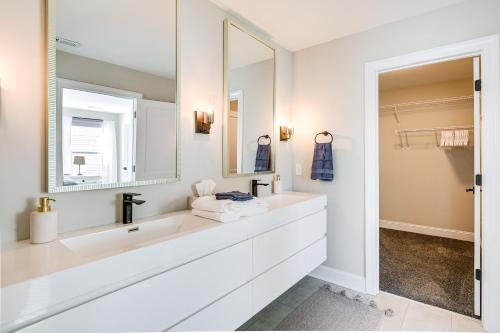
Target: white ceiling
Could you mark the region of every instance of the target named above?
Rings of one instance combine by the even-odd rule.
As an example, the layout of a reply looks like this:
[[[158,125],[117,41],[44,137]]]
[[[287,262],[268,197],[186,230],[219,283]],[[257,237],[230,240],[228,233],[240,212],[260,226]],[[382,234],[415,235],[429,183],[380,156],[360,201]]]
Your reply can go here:
[[[72,108],[84,110],[95,111],[119,114],[125,114],[133,111],[134,103],[134,99],[117,97],[108,95],[64,88],[63,91],[63,108]]]
[[[77,48],[57,44],[57,49],[82,56],[169,78],[175,78],[175,33],[176,29],[175,18],[175,0],[149,0],[145,1],[131,0],[57,0],[56,15],[56,34],[61,37],[79,42],[81,46]]]
[[[379,79],[379,86],[380,90],[386,90],[402,88],[449,81],[453,80],[468,79],[473,79],[473,70],[472,57],[458,60],[444,62],[395,71],[382,74]]]
[[[234,69],[256,63],[273,58],[273,50],[261,42],[238,28],[231,25],[229,29],[229,51],[230,69]]]
[[[210,0],[222,8],[233,12],[251,22],[271,36],[279,44],[292,51],[299,50],[345,36],[374,28],[388,23],[397,21],[459,3],[465,0]]]

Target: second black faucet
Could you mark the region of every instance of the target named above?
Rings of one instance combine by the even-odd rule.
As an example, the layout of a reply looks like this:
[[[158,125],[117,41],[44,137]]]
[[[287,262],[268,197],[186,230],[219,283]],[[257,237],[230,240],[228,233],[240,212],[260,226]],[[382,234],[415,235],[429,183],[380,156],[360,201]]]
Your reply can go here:
[[[252,183],[252,195],[256,197],[258,196],[258,186],[267,186],[270,184],[268,183],[259,183],[260,180],[257,180],[253,179],[251,185]]]

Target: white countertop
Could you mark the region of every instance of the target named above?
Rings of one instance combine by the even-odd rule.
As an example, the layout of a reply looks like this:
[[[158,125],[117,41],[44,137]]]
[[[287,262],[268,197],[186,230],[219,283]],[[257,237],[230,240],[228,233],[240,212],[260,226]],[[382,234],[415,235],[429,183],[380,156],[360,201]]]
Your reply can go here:
[[[82,230],[81,231],[61,234],[56,241],[43,244],[31,244],[29,240],[12,243],[7,245],[2,248],[2,271],[1,288],[8,287],[7,286],[74,267],[82,265],[105,258],[123,253],[143,247],[181,237],[194,232],[213,227],[220,226],[220,223],[192,215],[186,210],[157,216],[145,219],[141,219],[131,224],[126,225],[116,223],[116,224]],[[73,251],[64,244],[63,240],[83,235],[98,232],[119,229],[129,229],[154,219],[173,217],[182,215],[184,231],[168,236],[152,239],[150,243],[146,244],[141,244],[140,247],[123,247],[117,250],[116,249],[110,250],[105,249],[100,253],[90,256],[82,256],[77,252]]]
[[[2,248],[1,278],[2,294],[2,331],[17,328],[119,289],[232,245],[320,210],[326,206],[326,196],[322,195],[296,192],[285,193],[264,198],[271,205],[268,212],[229,223],[221,223],[192,215],[190,211],[181,211],[139,220],[129,225],[115,224],[61,235],[57,241],[44,244],[31,244],[28,240],[9,244]],[[154,220],[172,217],[182,219],[182,229],[173,234],[155,238],[150,241],[121,247],[103,248],[84,255],[67,247],[63,241],[72,238],[109,230],[128,229]]]

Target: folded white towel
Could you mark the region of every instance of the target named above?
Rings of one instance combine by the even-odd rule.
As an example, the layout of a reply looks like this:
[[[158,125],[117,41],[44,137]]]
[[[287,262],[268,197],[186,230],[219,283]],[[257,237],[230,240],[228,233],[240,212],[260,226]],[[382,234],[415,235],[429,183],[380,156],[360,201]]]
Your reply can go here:
[[[268,204],[264,201],[262,199],[256,198],[246,201],[218,200],[217,200],[215,196],[204,196],[197,199],[193,201],[191,205],[193,209],[201,210],[205,211],[214,212],[224,213],[229,212],[245,212],[246,216],[251,216],[247,214],[250,214],[254,215],[268,210]],[[255,210],[254,214],[251,213]]]
[[[237,210],[241,216],[251,216],[263,213],[269,210],[269,206],[266,202],[261,199],[257,198],[248,201],[238,202],[234,202],[232,206],[237,209]]]
[[[209,179],[208,180],[204,180],[196,184],[195,185],[196,191],[199,197],[207,196],[210,196],[214,194],[214,191],[216,184],[213,180]]]
[[[213,196],[205,196],[196,199],[191,205],[193,209],[212,212],[226,213],[227,212],[235,212],[238,208],[234,206],[234,202],[230,200],[218,200]]]
[[[228,222],[232,222],[237,220],[241,217],[238,213],[232,212],[227,212],[223,213],[217,212],[213,212],[195,209],[193,209],[191,214],[198,216],[209,219],[224,223]]]

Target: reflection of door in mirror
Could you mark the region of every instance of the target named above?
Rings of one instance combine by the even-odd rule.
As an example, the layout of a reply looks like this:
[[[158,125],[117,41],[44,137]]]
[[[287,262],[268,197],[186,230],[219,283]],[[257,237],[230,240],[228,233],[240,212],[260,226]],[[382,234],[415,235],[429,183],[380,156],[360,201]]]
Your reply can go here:
[[[244,115],[243,90],[238,90],[230,93],[230,107],[229,120],[228,137],[229,141],[230,173],[241,173],[243,164],[242,156],[243,148],[243,119]]]
[[[143,99],[138,101],[137,122],[137,153],[136,180],[141,180],[165,178],[175,178],[176,174],[176,136],[176,107],[174,103],[146,100]]]

